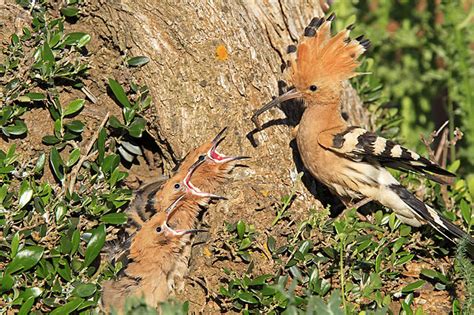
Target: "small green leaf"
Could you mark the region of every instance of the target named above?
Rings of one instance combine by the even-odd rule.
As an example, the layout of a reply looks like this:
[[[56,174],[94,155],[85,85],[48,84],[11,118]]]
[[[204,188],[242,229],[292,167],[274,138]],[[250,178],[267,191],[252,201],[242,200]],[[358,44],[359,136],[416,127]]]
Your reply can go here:
[[[83,47],[89,43],[91,39],[91,36],[89,34],[85,34],[85,35],[81,37],[77,44],[77,47],[81,48],[82,47]]]
[[[66,116],[71,115],[79,111],[84,106],[85,102],[85,100],[83,99],[76,99],[68,104],[65,109],[64,108],[63,115]]]
[[[56,207],[55,212],[55,218],[57,223],[60,223],[63,218],[67,212],[67,208],[65,204],[61,203]]]
[[[42,58],[46,61],[52,64],[54,64],[55,63],[55,59],[52,51],[50,47],[47,42],[45,42],[42,47]]]
[[[3,131],[7,136],[12,135],[21,135],[27,132],[27,128],[24,122],[20,120],[15,120],[15,124],[11,126],[3,127]]]
[[[50,157],[50,161],[53,171],[53,172],[60,181],[63,182],[64,178],[63,162],[59,153],[55,147],[54,146],[51,150]]]
[[[460,205],[461,213],[462,217],[466,224],[470,225],[471,223],[472,211],[472,207],[467,203],[465,199],[461,199]]]
[[[71,6],[69,6],[61,8],[61,13],[63,16],[70,17],[74,17],[78,15],[79,9],[75,7]]]
[[[449,172],[456,173],[456,172],[459,168],[461,164],[461,161],[459,160],[455,160],[455,161],[451,163],[451,166],[450,164],[448,168],[447,168]]]
[[[122,87],[118,82],[113,79],[109,78],[108,83],[109,81],[109,86],[111,89],[114,95],[121,105],[125,107],[130,108],[132,107],[127,97],[125,92]]]
[[[146,122],[143,118],[138,117],[136,118],[135,118],[128,128],[129,133],[132,137],[139,138],[141,137],[144,130],[145,130],[145,126]]]
[[[123,128],[125,127],[115,116],[111,116],[109,119],[108,123],[111,127],[119,129],[119,128]]]
[[[39,174],[43,171],[46,159],[46,155],[43,151],[38,158],[38,159],[34,168],[33,171],[35,174]]]
[[[3,292],[8,291],[12,288],[15,283],[15,278],[9,274],[8,273],[4,273],[1,279],[0,292]]]
[[[128,216],[124,213],[108,213],[110,214],[103,215],[100,219],[102,222],[110,224],[125,224],[127,221]]]
[[[77,285],[73,291],[73,295],[84,298],[87,297],[88,297],[95,293],[97,288],[95,284],[89,283],[82,283],[78,285]]]
[[[74,45],[78,45],[79,41],[84,37],[87,36],[91,37],[86,33],[80,32],[71,32],[73,33],[68,33],[64,38],[63,44],[70,46]]]
[[[12,238],[12,240],[10,246],[11,253],[10,254],[10,258],[12,258],[16,255],[18,251],[20,238],[19,231],[17,231]]]
[[[246,227],[246,223],[241,220],[240,219],[237,223],[237,232],[239,239],[243,239],[245,233]]]
[[[81,133],[84,130],[85,124],[78,120],[73,120],[65,125],[67,129],[73,132],[77,133]]]
[[[267,242],[267,246],[270,252],[273,253],[275,250],[276,242],[275,238],[270,235],[271,236],[268,236]]]
[[[247,237],[248,238],[244,238],[241,242],[239,248],[239,250],[242,250],[246,249],[250,247],[252,243],[250,239]]]
[[[79,159],[81,155],[80,149],[79,148],[75,148],[70,154],[68,160],[66,164],[68,167],[72,167]]]
[[[18,313],[18,315],[25,315],[30,314],[30,311],[34,303],[35,299],[35,297],[31,296],[28,298],[23,302],[21,307]]]
[[[47,144],[48,145],[53,145],[59,143],[61,140],[56,137],[57,136],[47,135],[42,138],[43,143]]]
[[[273,276],[268,274],[264,274],[264,275],[259,276],[254,279],[250,281],[249,285],[251,286],[264,285],[267,280],[272,278]]]
[[[26,205],[28,204],[31,199],[33,195],[33,190],[30,186],[29,182],[26,180],[25,180],[21,183],[19,191],[19,201],[18,208],[21,209]]]
[[[419,280],[414,282],[413,282],[407,285],[402,289],[402,293],[407,293],[415,291],[415,290],[420,288],[427,282],[424,280]]]
[[[70,254],[71,256],[78,250],[80,243],[80,232],[77,230],[75,230],[72,235],[71,242],[71,250]]]
[[[300,246],[298,250],[298,251],[304,255],[308,253],[308,252],[312,247],[313,246],[311,241],[309,240],[305,240]]]
[[[35,101],[41,101],[46,99],[46,97],[43,93],[29,92],[31,93],[27,93],[26,95],[30,100]]]
[[[106,157],[105,157],[101,167],[104,172],[109,173],[115,169],[119,164],[120,163],[120,159],[118,155],[116,154],[112,154]]]
[[[399,266],[404,264],[410,261],[414,258],[414,254],[408,254],[403,256],[394,263],[395,266]]]
[[[6,269],[6,273],[12,274],[18,271],[25,271],[36,265],[41,258],[44,252],[44,248],[37,246],[28,246],[21,249],[8,265]]]
[[[83,267],[86,267],[90,265],[94,260],[100,252],[105,242],[106,232],[105,226],[106,225],[102,224],[91,232],[93,233],[92,234],[90,239],[87,245],[85,253],[85,257]]]
[[[136,113],[135,109],[130,107],[124,107],[123,110],[123,115],[126,125],[129,125],[135,117]]]
[[[128,60],[127,63],[131,66],[136,66],[134,67],[142,66],[148,63],[149,62],[149,58],[145,56],[136,56],[138,57],[133,57]]]
[[[434,270],[428,269],[422,269],[421,272],[421,274],[431,279],[436,279],[446,284],[449,282],[448,278],[443,274]]]
[[[66,315],[71,313],[77,309],[83,302],[84,300],[81,298],[77,298],[79,299],[75,299],[53,310],[50,314],[51,315]]]
[[[104,128],[101,128],[101,129],[99,132],[97,140],[97,146],[98,156],[97,161],[100,165],[102,163],[105,153],[105,143],[107,136],[107,134]]]
[[[251,293],[247,292],[239,292],[237,295],[238,298],[242,301],[250,304],[254,304],[258,303],[258,301]]]

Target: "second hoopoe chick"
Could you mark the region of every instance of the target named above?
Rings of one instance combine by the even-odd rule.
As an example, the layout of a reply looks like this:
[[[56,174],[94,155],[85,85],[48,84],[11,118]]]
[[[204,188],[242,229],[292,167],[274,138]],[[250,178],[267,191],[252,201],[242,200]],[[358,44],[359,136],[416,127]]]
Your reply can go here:
[[[102,305],[107,313],[113,309],[121,313],[123,312],[124,303],[126,298],[130,296],[143,297],[148,306],[157,307],[159,303],[167,299],[169,293],[168,278],[170,273],[175,266],[175,263],[181,253],[184,244],[183,240],[184,236],[200,231],[192,229],[180,230],[170,228],[168,223],[178,209],[178,205],[187,195],[181,195],[166,211],[159,213],[143,224],[141,228],[134,236],[131,242],[128,257],[130,262],[119,279],[115,281],[107,281],[103,283]]]
[[[205,191],[212,191],[225,182],[225,180],[229,177],[229,173],[236,165],[241,160],[248,159],[251,157],[245,156],[227,156],[218,152],[217,148],[224,139],[224,134],[228,127],[224,127],[212,140],[206,142],[188,154],[183,161],[179,169],[189,167],[198,156],[206,155],[207,158],[203,165],[196,170],[192,181],[196,186]]]
[[[427,223],[453,242],[466,236],[473,245],[473,238],[416,197],[398,182],[388,171],[386,167],[417,172],[441,183],[448,183],[455,175],[443,169],[433,162],[391,141],[359,127],[349,126],[341,115],[341,107],[342,82],[357,75],[358,57],[366,51],[371,42],[361,36],[351,40],[349,36],[353,26],[348,27],[331,37],[331,23],[335,16],[331,14],[328,18],[314,18],[306,29],[298,45],[288,46],[289,59],[285,66],[289,82],[294,87],[255,112],[252,118],[258,128],[257,118],[260,114],[282,102],[293,99],[303,99],[305,108],[296,136],[297,145],[305,168],[318,180],[327,186],[347,204],[354,201],[373,200],[393,210],[402,222],[416,227]]]

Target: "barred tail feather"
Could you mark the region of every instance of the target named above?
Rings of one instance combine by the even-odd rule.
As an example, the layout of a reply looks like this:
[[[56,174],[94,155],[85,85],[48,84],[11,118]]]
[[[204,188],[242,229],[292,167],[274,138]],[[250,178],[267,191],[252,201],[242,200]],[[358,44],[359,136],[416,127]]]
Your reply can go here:
[[[411,208],[416,215],[428,223],[446,238],[457,244],[462,239],[466,238],[471,246],[474,246],[474,239],[464,231],[454,224],[442,216],[434,209],[426,205],[420,200],[418,199],[404,187],[400,185],[393,184],[388,187],[397,194],[403,202]]]

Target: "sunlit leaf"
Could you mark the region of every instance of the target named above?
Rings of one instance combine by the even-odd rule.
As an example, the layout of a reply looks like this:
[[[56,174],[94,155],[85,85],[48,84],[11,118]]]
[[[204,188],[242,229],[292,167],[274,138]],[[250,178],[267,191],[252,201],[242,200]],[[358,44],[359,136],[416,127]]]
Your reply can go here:
[[[77,99],[75,100],[70,102],[66,107],[63,112],[63,115],[66,116],[71,115],[79,111],[84,106],[85,102],[85,100],[83,99]]]
[[[6,268],[6,273],[12,274],[18,271],[25,271],[31,268],[38,263],[42,256],[45,248],[38,246],[28,246],[20,250]]]
[[[33,190],[30,186],[30,183],[26,180],[25,180],[21,183],[19,191],[19,201],[18,208],[21,209],[26,205],[28,204],[31,199],[33,195]]]
[[[131,66],[136,66],[134,67],[142,66],[148,63],[149,62],[149,58],[145,56],[135,56],[137,57],[133,57],[127,60],[127,63]]]
[[[105,242],[106,231],[105,227],[106,226],[102,224],[92,231],[92,234],[86,248],[84,262],[83,266],[86,267],[90,265],[94,260],[100,252]]]
[[[132,106],[131,105],[122,86],[116,81],[113,79],[109,78],[108,83],[109,81],[109,86],[117,100],[119,101],[122,106],[130,108]]]

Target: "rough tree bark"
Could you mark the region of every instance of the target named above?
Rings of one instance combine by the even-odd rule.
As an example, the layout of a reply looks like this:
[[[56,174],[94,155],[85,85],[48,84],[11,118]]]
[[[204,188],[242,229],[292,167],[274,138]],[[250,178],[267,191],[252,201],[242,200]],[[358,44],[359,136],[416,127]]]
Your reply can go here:
[[[152,59],[148,65],[130,74],[150,87],[154,102],[147,119],[150,133],[159,146],[163,160],[162,172],[167,173],[174,167],[176,161],[194,147],[213,136],[224,126],[230,127],[221,151],[230,155],[250,155],[249,168],[240,168],[234,174],[234,180],[220,191],[230,199],[210,207],[204,219],[210,230],[209,239],[216,238],[224,222],[234,222],[241,218],[255,225],[257,230],[264,231],[274,215],[273,205],[291,190],[296,172],[294,152],[290,146],[291,136],[289,125],[296,123],[292,114],[289,119],[282,111],[276,109],[261,117],[262,121],[270,122],[262,132],[252,133],[254,127],[250,119],[253,111],[278,94],[277,82],[280,78],[280,65],[287,45],[295,42],[312,17],[324,15],[319,2],[295,0],[281,1],[179,1],[122,0],[91,3],[87,6],[87,21],[95,35],[91,50],[92,62],[92,78],[114,75],[123,82],[131,78],[123,78],[122,55],[133,56],[144,55]],[[203,274],[210,290],[218,291],[220,272],[219,265],[210,263],[199,249],[193,257],[192,275],[197,277]],[[291,210],[303,216],[310,207],[320,208],[321,204],[311,193],[311,185],[298,185],[298,197]],[[349,84],[345,93],[344,109],[355,123],[365,125],[364,111]],[[194,308],[204,307],[206,313],[217,309],[210,305],[205,306],[205,293],[198,289],[188,289],[186,298],[191,299]],[[105,81],[89,83],[91,90],[97,94],[100,103],[108,96],[100,94],[105,90]],[[216,58],[216,48],[222,44],[228,53],[228,58]],[[137,177],[146,179],[148,172],[138,171]],[[249,139],[253,136],[258,145],[254,146]]]

